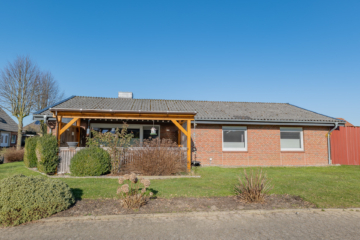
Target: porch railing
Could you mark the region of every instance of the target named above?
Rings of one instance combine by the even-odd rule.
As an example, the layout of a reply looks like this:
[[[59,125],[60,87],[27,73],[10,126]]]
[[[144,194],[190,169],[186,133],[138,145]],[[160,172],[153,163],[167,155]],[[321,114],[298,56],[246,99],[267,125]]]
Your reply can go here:
[[[79,147],[75,149],[73,149],[66,147],[60,147],[59,150],[59,162],[57,172],[59,174],[63,174],[70,173],[70,168],[71,160],[74,156],[76,153],[85,148],[86,147]],[[121,158],[121,162],[123,163],[127,163],[133,161],[134,154],[135,150],[138,154],[141,150],[146,148],[140,147],[132,147],[127,149]],[[187,149],[186,147],[176,148],[170,148],[170,147],[166,149],[168,149],[171,151],[176,152],[181,151],[181,155],[183,159],[187,159]],[[103,147],[103,149],[107,150],[108,148],[107,147]]]

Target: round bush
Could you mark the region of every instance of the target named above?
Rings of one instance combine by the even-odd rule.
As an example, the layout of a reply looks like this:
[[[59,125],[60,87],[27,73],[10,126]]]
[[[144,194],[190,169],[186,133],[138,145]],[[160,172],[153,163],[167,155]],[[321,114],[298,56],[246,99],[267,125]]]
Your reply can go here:
[[[38,137],[30,137],[32,138],[27,138],[25,141],[24,159],[24,163],[28,168],[32,168],[37,167],[37,161],[36,150],[36,146],[38,139]]]
[[[40,176],[33,176],[16,175],[0,180],[0,225],[18,225],[27,222],[47,217],[64,210],[68,208],[76,202],[71,191],[67,184],[61,181]]]
[[[39,138],[36,145],[36,154],[38,162],[37,163],[38,170],[47,174],[52,174],[56,173],[56,170],[59,162],[58,153],[58,142],[56,137],[52,135],[48,134],[45,134],[45,135]]]
[[[99,176],[108,173],[111,169],[111,160],[110,156],[108,152],[98,147],[91,147],[80,150],[78,153],[77,152],[71,160],[70,169],[71,174],[75,176]]]

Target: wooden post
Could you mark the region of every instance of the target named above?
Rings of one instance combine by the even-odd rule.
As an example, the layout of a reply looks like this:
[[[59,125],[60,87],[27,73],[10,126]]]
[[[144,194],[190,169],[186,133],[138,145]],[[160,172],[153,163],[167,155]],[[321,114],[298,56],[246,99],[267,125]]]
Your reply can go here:
[[[181,131],[182,130],[178,129],[178,146],[181,147]]]
[[[57,134],[58,144],[60,148],[60,136],[61,138],[60,130],[62,127],[62,117],[60,116],[61,117],[57,117]]]
[[[187,166],[189,172],[191,169],[191,120],[187,120]]]
[[[80,147],[80,132],[81,128],[80,127],[81,123],[81,119],[79,117],[79,120],[77,122],[77,131],[78,131],[77,135],[78,143],[78,147]]]

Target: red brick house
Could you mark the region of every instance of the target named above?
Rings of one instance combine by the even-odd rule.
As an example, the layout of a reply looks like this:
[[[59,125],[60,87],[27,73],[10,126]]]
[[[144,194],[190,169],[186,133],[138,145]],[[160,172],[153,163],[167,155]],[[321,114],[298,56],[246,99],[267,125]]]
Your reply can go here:
[[[35,120],[45,119],[49,125],[48,131],[58,136],[61,146],[66,146],[66,142],[73,141],[78,142],[78,146],[86,146],[86,133],[91,129],[104,132],[121,127],[123,122],[129,123],[129,128],[134,134],[134,138],[141,140],[148,138],[151,128],[155,126],[157,135],[154,137],[168,138],[187,148],[189,159],[193,161],[200,161],[202,165],[235,166],[295,166],[326,165],[331,164],[329,140],[331,131],[338,126],[343,126],[345,121],[327,116],[286,103],[229,102],[170,100],[140,99],[132,99],[132,93],[119,93],[119,98],[107,98],[74,96],[33,114]],[[187,141],[190,135],[192,141]]]
[[[18,125],[17,124],[4,110],[0,108],[0,147],[9,147],[16,146]]]

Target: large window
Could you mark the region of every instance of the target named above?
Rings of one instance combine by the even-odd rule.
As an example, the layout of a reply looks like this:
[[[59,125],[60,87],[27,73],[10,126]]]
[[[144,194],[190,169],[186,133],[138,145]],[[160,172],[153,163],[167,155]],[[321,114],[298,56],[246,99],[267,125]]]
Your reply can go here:
[[[152,138],[152,139],[160,137],[160,127],[159,125],[155,125],[156,133],[156,135],[151,135],[151,129],[154,125],[151,125],[129,124],[131,125],[128,125],[127,133],[131,133],[135,136],[131,139],[131,144],[135,144],[139,142],[140,140],[140,144],[143,140],[143,139],[147,139]],[[121,124],[101,123],[92,123],[91,126],[94,130],[103,133],[110,132],[118,127],[120,132],[123,125]]]
[[[224,126],[222,132],[223,130],[223,151],[247,151],[247,131],[246,127],[230,126],[232,127]]]
[[[302,151],[304,150],[303,143],[303,132],[302,128],[291,128],[284,127],[280,128],[281,148],[282,151]]]

